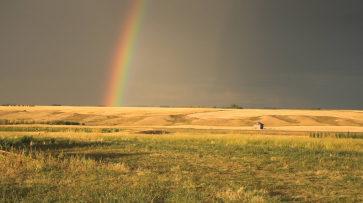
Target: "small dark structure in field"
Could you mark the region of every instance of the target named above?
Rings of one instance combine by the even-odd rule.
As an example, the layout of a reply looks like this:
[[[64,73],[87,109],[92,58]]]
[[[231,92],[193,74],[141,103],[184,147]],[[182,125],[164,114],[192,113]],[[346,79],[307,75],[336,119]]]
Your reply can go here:
[[[254,129],[263,129],[264,126],[265,125],[259,122],[258,122],[254,124]]]

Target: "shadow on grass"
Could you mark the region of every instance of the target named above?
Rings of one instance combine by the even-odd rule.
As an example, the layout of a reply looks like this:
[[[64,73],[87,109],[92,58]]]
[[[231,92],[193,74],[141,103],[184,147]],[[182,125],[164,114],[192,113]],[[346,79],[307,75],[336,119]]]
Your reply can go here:
[[[63,150],[77,148],[97,147],[111,146],[113,143],[103,142],[78,142],[76,143],[64,143],[46,144],[47,145],[39,144],[35,144],[31,146],[34,148],[36,148],[44,151],[51,150]]]
[[[108,153],[104,152],[96,153],[76,153],[72,152],[68,153],[66,152],[63,154],[67,157],[68,156],[83,156],[86,158],[88,158],[93,159],[97,161],[107,159],[115,159],[129,156],[133,156],[148,155],[152,153]]]
[[[118,145],[114,147],[119,148],[121,143],[117,142],[116,143],[112,142],[102,142],[98,141],[96,142],[78,141],[74,142],[67,140],[58,140],[54,139],[46,140],[26,140],[22,138],[21,140],[17,140],[15,141],[11,140],[9,141],[5,140],[0,140],[0,148],[6,151],[13,150],[17,151],[19,154],[21,150],[40,151],[48,152],[52,154],[58,154],[62,152],[62,151],[66,151],[70,150],[74,151],[74,149],[81,149],[79,150],[90,148],[94,149],[95,148],[101,148],[108,147],[115,148],[110,145]],[[111,155],[114,156],[116,155]]]

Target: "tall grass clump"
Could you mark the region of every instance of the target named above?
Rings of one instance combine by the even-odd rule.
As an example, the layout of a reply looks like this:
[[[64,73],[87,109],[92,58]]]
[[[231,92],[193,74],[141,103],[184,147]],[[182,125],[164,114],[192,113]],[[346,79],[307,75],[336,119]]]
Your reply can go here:
[[[81,123],[72,121],[65,121],[61,120],[51,121],[37,121],[29,119],[20,119],[16,120],[0,119],[0,125],[9,125],[26,124],[38,124],[55,125],[81,125]],[[84,125],[83,123],[82,125]]]
[[[94,132],[99,133],[114,133],[124,131],[124,129],[114,128],[90,128],[84,127],[86,128],[70,127],[20,127],[6,126],[2,126],[1,128],[0,126],[0,131],[9,132],[81,132],[90,133]]]
[[[310,132],[309,137],[316,138],[344,138],[359,139],[363,139],[363,133],[357,133],[345,132],[347,133],[341,132]]]

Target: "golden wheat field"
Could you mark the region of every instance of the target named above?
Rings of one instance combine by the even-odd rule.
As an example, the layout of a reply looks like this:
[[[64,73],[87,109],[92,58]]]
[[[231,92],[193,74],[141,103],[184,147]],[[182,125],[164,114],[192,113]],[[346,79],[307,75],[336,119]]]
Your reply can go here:
[[[261,122],[265,125],[264,130],[289,131],[310,131],[363,132],[363,110],[289,110],[280,109],[276,110],[262,109],[224,109],[202,108],[169,108],[147,107],[85,107],[63,106],[39,106],[31,107],[9,106],[2,106],[0,109],[0,118],[13,121],[20,120],[33,120],[36,122],[42,122],[59,120],[79,122],[85,124],[85,126],[111,126],[165,128],[221,129],[238,130],[253,130],[253,124],[257,122]]]

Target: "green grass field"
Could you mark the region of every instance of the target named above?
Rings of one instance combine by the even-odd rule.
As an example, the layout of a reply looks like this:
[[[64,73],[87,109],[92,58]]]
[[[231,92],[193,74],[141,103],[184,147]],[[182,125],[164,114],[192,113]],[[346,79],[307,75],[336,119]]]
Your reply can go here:
[[[218,130],[158,129],[152,131],[128,128],[117,131],[100,130],[92,132],[76,131],[71,128],[61,131],[45,131],[19,130],[7,131],[3,128],[0,137],[0,202],[294,202],[363,202],[363,139],[355,139],[327,137],[318,139],[310,137],[308,132],[283,132]]]

